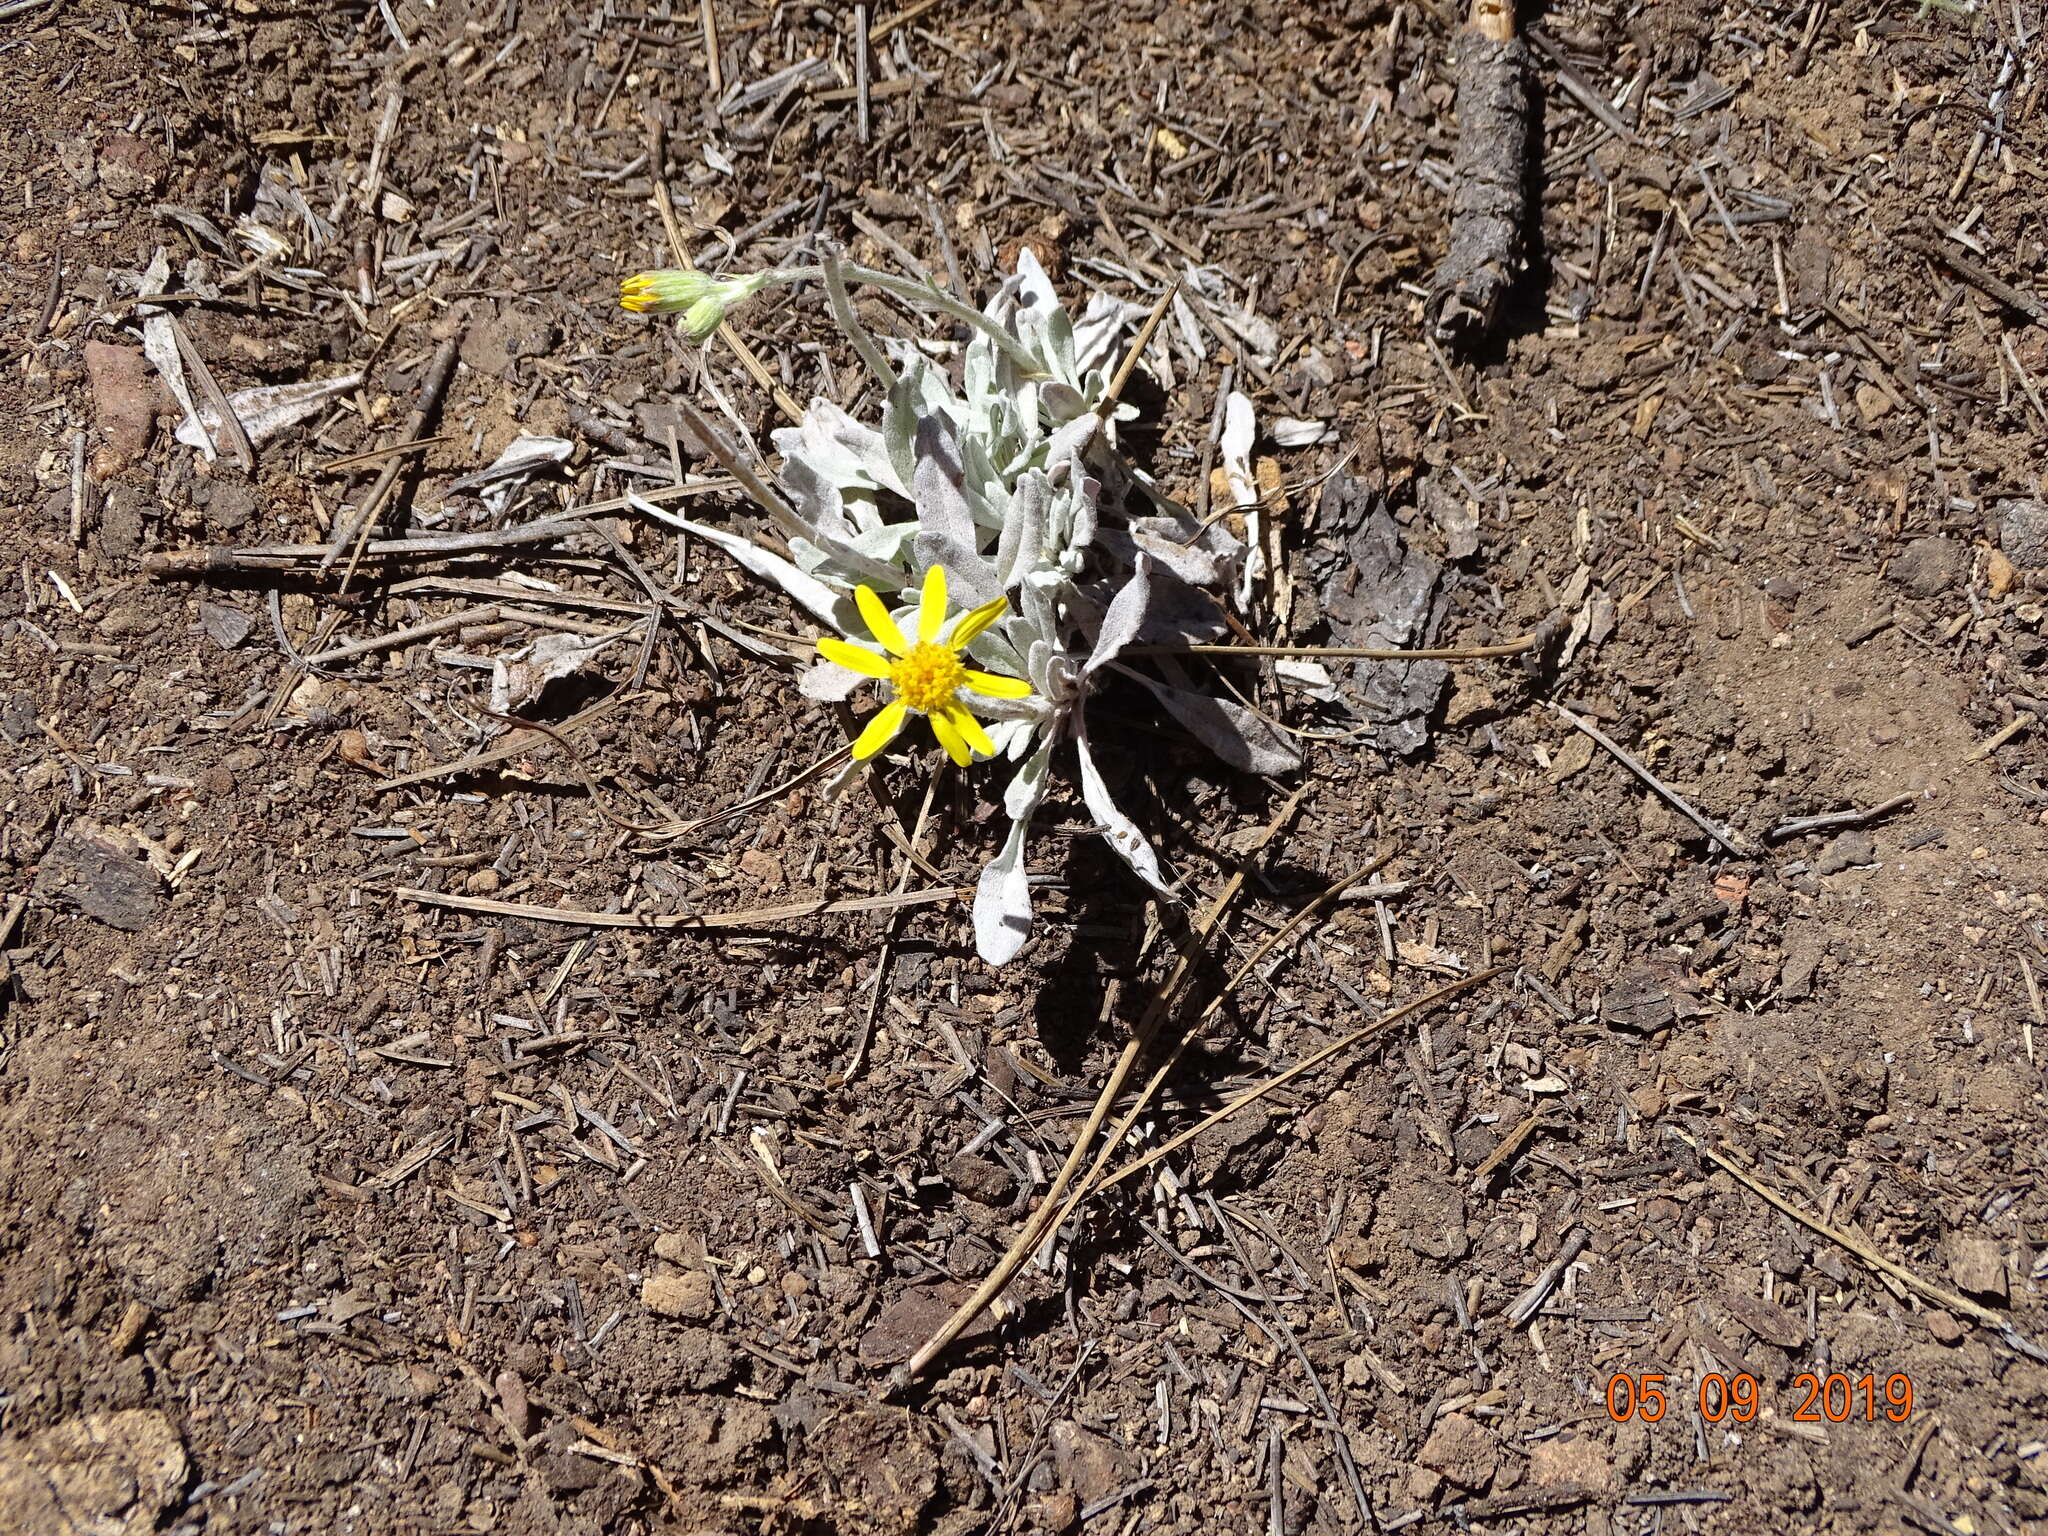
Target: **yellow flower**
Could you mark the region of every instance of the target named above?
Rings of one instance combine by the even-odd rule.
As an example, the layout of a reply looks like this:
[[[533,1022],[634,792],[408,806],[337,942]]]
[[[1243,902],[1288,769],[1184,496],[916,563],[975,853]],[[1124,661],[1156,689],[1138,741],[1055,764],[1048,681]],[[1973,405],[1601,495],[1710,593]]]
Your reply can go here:
[[[938,742],[959,766],[970,764],[972,752],[993,757],[995,748],[985,729],[960,700],[961,689],[998,699],[1024,699],[1032,693],[1031,684],[1011,677],[979,671],[964,664],[959,653],[1004,614],[1008,602],[1003,596],[960,616],[942,641],[948,599],[945,570],[936,564],[927,573],[922,590],[915,645],[908,642],[876,593],[864,584],[856,589],[856,601],[868,628],[887,656],[830,636],[816,642],[821,655],[840,666],[889,683],[894,696],[866,726],[851,748],[855,759],[870,759],[892,741],[913,711],[927,715]]]
[[[627,310],[642,313],[668,313],[685,309],[716,292],[718,285],[716,278],[695,270],[664,269],[636,273],[620,281],[620,305]]]
[[[622,280],[620,287],[620,307],[635,313],[683,313],[681,327],[693,342],[702,343],[722,325],[731,306],[743,302],[767,284],[770,274],[759,273],[737,278],[718,278],[693,269],[661,269],[636,273]]]

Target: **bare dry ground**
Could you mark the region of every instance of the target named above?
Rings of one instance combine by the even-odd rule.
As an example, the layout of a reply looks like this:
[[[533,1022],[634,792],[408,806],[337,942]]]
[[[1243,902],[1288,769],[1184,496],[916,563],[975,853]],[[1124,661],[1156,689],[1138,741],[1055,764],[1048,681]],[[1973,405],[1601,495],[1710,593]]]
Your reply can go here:
[[[937,2],[910,6],[469,4],[152,6],[17,0],[0,6],[0,290],[0,1191],[0,1524],[30,1533],[1267,1531],[2048,1531],[2043,765],[2048,289],[2040,6],[1565,4],[1542,15],[1541,259],[1496,350],[1458,359],[1425,341],[1420,298],[1446,236],[1454,10],[1435,4]],[[1309,447],[1262,443],[1284,483],[1282,578],[1242,616],[1262,640],[1327,642],[1317,562],[1349,557],[1326,475],[1353,476],[1443,574],[1442,643],[1495,643],[1553,624],[1549,665],[1458,664],[1411,750],[1257,671],[1233,676],[1305,739],[1304,774],[1271,784],[1222,771],[1136,696],[1105,699],[1121,782],[1199,904],[1246,875],[1174,1024],[1285,919],[1370,856],[1398,895],[1337,904],[1205,1022],[1133,1152],[1394,1008],[1495,964],[1503,973],[1335,1058],[1090,1207],[928,1378],[899,1367],[1022,1227],[1174,953],[1075,801],[1045,820],[1040,936],[1002,972],[977,962],[957,902],[665,933],[545,920],[517,909],[715,915],[898,890],[898,822],[965,886],[994,835],[972,783],[899,766],[840,806],[785,782],[844,740],[840,721],[745,641],[798,621],[715,554],[622,515],[607,536],[370,569],[343,591],[299,567],[180,579],[166,561],[212,548],[321,543],[396,465],[381,520],[418,533],[495,529],[703,468],[668,399],[719,395],[763,437],[781,406],[722,346],[700,353],[615,307],[618,277],[666,258],[658,183],[700,260],[744,271],[819,235],[980,296],[1027,240],[1077,301],[1095,286],[1146,304],[1178,276],[1203,303],[1138,387],[1133,450],[1177,494],[1201,495],[1219,392],[1332,429]],[[177,443],[130,280],[161,250],[183,372],[226,391],[363,375],[244,462]],[[488,761],[487,660],[562,625],[635,635],[528,711],[572,737],[523,732]],[[814,303],[739,318],[773,386],[851,400],[860,383]],[[451,487],[524,431],[568,436],[576,457],[498,511]],[[1718,843],[1559,710],[1585,721],[1724,833]],[[441,632],[304,667],[312,653],[446,619]],[[432,422],[410,420],[444,347],[455,364]],[[1699,1397],[1708,1376],[1739,1382],[1753,1418]],[[1615,1416],[1660,1375],[1665,1413]]]

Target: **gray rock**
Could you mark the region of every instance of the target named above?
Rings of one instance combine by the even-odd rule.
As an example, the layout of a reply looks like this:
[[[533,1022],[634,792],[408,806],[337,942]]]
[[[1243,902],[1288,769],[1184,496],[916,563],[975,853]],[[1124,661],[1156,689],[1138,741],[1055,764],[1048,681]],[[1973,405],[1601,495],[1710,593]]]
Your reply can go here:
[[[2048,502],[2035,498],[2015,498],[2000,502],[1993,509],[1998,525],[1999,547],[2016,566],[2023,569],[2048,568]]]
[[[255,489],[243,483],[222,481],[214,483],[204,502],[205,521],[210,531],[217,535],[231,535],[242,529],[258,514],[258,501]]]
[[[1629,969],[1606,990],[1601,1002],[1601,1020],[1611,1028],[1647,1035],[1670,1026],[1677,1018],[1677,1010],[1668,988],[1659,976],[1645,967],[1637,966]]]
[[[200,606],[200,623],[203,633],[223,650],[232,650],[246,639],[253,627],[253,621],[238,609],[217,603],[203,602]]]

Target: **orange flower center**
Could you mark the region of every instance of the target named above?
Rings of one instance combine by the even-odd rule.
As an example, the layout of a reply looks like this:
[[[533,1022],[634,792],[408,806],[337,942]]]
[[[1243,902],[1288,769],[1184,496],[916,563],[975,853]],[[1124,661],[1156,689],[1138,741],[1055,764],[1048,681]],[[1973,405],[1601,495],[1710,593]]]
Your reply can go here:
[[[966,671],[954,652],[943,645],[925,642],[912,647],[908,654],[892,663],[891,679],[897,698],[912,709],[929,714],[951,703],[966,679]]]

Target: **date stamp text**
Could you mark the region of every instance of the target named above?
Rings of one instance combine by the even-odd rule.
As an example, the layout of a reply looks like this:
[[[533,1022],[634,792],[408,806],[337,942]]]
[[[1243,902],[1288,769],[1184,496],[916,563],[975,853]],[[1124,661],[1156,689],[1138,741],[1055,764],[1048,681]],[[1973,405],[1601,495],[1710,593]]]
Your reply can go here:
[[[1914,1395],[1911,1379],[1899,1372],[1880,1379],[1872,1374],[1802,1372],[1793,1379],[1787,1404],[1791,1421],[1808,1423],[1889,1422],[1902,1425],[1911,1415]],[[1748,1423],[1756,1418],[1764,1405],[1765,1389],[1749,1374],[1708,1373],[1697,1380],[1696,1399],[1699,1416],[1708,1423]],[[1614,1421],[1660,1422],[1670,1412],[1670,1391],[1665,1373],[1615,1374],[1607,1382],[1606,1407]]]

